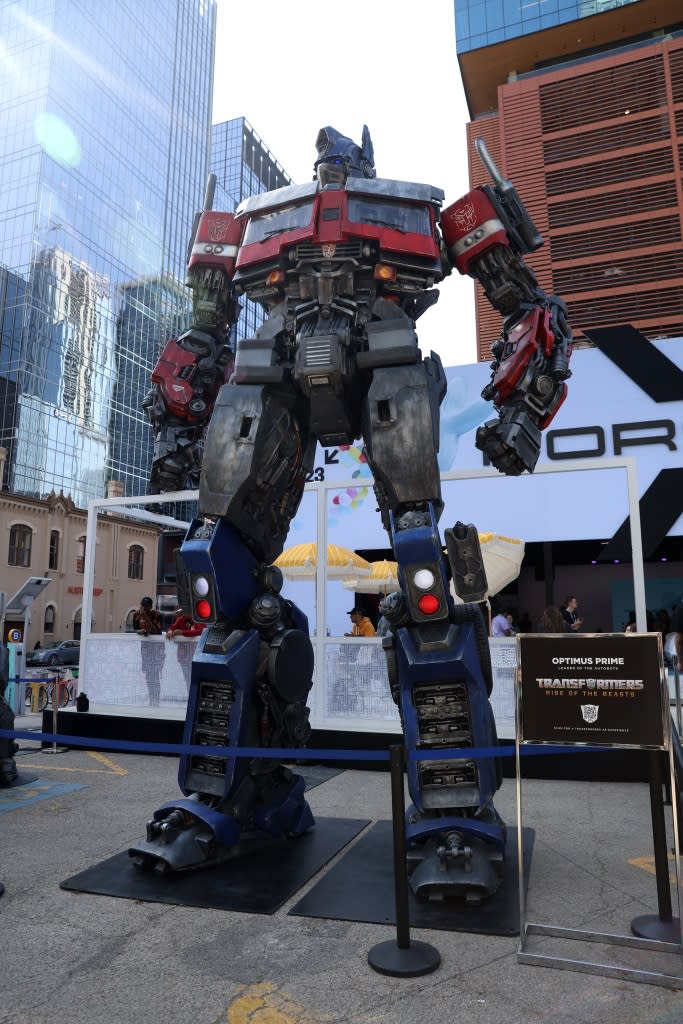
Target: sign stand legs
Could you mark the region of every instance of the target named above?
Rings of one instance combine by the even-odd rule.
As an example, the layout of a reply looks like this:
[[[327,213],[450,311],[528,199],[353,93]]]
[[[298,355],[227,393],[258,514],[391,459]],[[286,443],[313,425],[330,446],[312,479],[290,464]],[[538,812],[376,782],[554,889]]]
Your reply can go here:
[[[667,844],[662,787],[661,752],[652,750],[648,756],[648,768],[652,825],[658,905],[658,915],[642,915],[631,921],[631,930],[634,935],[644,938],[668,942],[679,942],[681,933],[680,920],[673,917],[669,876]],[[672,787],[676,786],[673,778]]]

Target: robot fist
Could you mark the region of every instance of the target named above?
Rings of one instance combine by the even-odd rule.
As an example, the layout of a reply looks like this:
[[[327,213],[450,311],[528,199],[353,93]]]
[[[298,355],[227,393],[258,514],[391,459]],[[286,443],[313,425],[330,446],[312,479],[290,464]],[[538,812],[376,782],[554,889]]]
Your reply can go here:
[[[533,416],[522,402],[501,410],[500,418],[491,419],[478,428],[475,441],[476,447],[484,453],[491,464],[503,474],[515,476],[520,475],[525,471],[532,472],[539,457],[541,432]]]
[[[155,451],[150,478],[150,493],[155,494],[184,489],[185,487],[194,488],[198,486],[201,457],[200,447],[196,442],[187,438],[179,437],[172,439],[167,436],[163,438],[158,438],[155,444]]]

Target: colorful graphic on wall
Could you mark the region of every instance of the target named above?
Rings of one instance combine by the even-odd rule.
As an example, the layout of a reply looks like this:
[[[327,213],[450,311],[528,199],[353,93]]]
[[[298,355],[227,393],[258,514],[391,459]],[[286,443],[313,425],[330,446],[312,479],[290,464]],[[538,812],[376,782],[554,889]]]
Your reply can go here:
[[[328,526],[336,526],[353,513],[362,508],[370,492],[370,486],[362,483],[363,479],[371,480],[371,474],[363,449],[357,446],[341,445],[339,449],[339,464],[353,480],[357,480],[358,484],[336,492],[330,492],[328,503]]]

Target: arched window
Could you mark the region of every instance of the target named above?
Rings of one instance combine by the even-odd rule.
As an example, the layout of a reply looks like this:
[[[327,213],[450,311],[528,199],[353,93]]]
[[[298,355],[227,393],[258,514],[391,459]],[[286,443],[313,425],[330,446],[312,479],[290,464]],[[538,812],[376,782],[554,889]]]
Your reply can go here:
[[[142,580],[144,569],[144,549],[139,545],[133,545],[129,548],[128,565],[128,578],[134,580]]]
[[[31,562],[32,530],[29,526],[22,524],[16,524],[11,527],[10,534],[8,557],[8,564],[14,566],[18,566],[26,568],[30,567]]]
[[[55,631],[55,621],[56,617],[55,606],[50,604],[46,606],[44,616],[43,632],[47,635],[53,635]]]
[[[86,549],[86,536],[82,535],[77,540],[76,572],[82,574],[84,573]]]
[[[49,549],[48,568],[52,570],[57,570],[59,567],[59,548],[60,536],[59,531],[55,530],[50,531]]]
[[[126,616],[124,629],[126,633],[135,632],[134,620],[136,611],[136,609],[132,607],[128,612]]]

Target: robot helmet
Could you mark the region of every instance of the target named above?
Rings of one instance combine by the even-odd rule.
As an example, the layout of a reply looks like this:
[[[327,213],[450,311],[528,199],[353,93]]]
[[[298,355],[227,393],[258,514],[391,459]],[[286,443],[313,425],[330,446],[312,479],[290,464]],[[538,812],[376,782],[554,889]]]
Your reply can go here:
[[[314,176],[323,186],[332,183],[344,183],[348,177],[357,177],[374,178],[376,174],[374,163],[374,151],[368,127],[363,125],[362,143],[360,147],[352,140],[330,126],[321,128],[316,139],[316,148],[319,156],[314,165]]]

